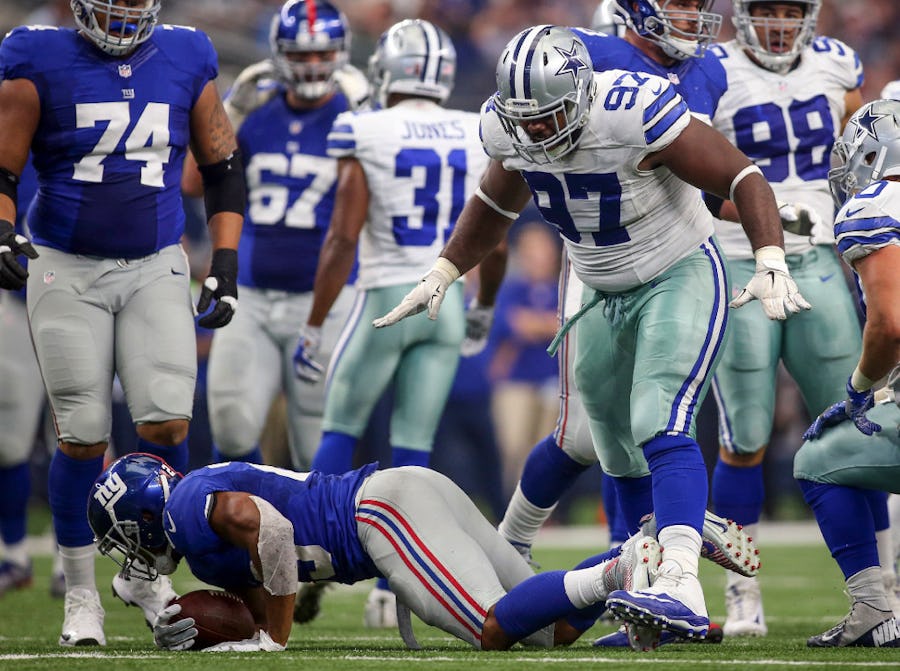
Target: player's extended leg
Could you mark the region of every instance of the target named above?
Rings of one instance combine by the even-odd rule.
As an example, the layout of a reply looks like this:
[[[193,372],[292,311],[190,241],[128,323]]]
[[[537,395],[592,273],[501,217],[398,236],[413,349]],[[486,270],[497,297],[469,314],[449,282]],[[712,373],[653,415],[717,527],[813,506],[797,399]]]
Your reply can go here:
[[[894,618],[882,578],[875,536],[876,529],[873,519],[873,496],[880,500],[879,491],[896,491],[900,482],[900,434],[895,430],[882,431],[871,436],[862,435],[850,421],[826,430],[819,439],[804,443],[794,459],[794,477],[798,480],[806,500],[812,509],[827,545],[842,571],[852,602],[850,614],[835,627],[808,640],[810,647],[900,647],[900,623]],[[867,413],[870,419],[884,427],[900,427],[900,408],[893,404],[877,405]]]
[[[189,273],[185,256],[179,246],[170,246],[151,257],[128,265],[122,272],[113,274],[109,291],[116,289],[124,305],[116,315],[116,366],[138,437],[138,449],[162,458],[176,471],[185,472],[188,466],[187,435],[192,411],[196,374],[196,336],[188,280]],[[113,579],[113,593],[128,605],[139,606],[148,624],[176,596],[169,578],[161,575],[155,581],[129,580],[119,574]]]
[[[26,514],[31,482],[28,459],[40,425],[46,398],[29,333],[25,303],[16,295],[5,291],[0,293],[0,378],[0,427],[0,486],[0,535],[5,551],[0,567],[0,597],[8,591],[29,586],[32,581],[32,564],[26,546]]]
[[[207,388],[210,424],[214,446],[212,461],[243,461],[253,463],[262,463],[259,441],[273,400],[282,387],[282,351],[272,334],[272,326],[269,322],[277,300],[284,300],[283,295],[273,299],[266,291],[247,287],[240,287],[240,307],[227,327],[215,331],[209,356]],[[294,324],[294,339],[299,331],[299,324]]]
[[[706,242],[698,251],[675,265],[651,283],[615,300],[620,300],[622,343],[633,342],[634,372],[630,396],[631,429],[635,443],[641,446],[652,476],[653,507],[658,523],[658,539],[664,550],[658,578],[653,586],[645,590],[623,591],[610,595],[609,606],[616,614],[634,622],[669,628],[687,637],[705,637],[709,624],[703,593],[697,575],[707,495],[707,474],[700,449],[693,437],[696,414],[708,388],[725,335],[727,320],[727,278],[723,259],[713,241]]]

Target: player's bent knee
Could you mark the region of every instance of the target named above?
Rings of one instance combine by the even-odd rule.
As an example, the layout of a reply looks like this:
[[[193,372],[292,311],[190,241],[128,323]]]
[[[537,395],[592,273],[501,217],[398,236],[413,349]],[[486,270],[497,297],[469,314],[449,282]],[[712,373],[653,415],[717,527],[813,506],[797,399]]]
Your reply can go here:
[[[508,650],[516,641],[509,636],[502,628],[494,616],[494,611],[492,607],[484,621],[482,631],[481,650]]]
[[[61,440],[77,445],[93,445],[108,442],[110,426],[109,410],[97,403],[83,405],[71,412],[65,425],[60,427],[61,435]]]
[[[136,425],[136,431],[141,438],[157,445],[166,446],[175,446],[180,444],[187,438],[189,426],[189,421],[185,419],[174,419],[161,422],[147,422]]]
[[[211,413],[210,419],[213,438],[217,448],[224,456],[231,457],[243,456],[251,451],[258,443],[263,427],[259,419],[252,414],[246,404],[229,402],[227,403],[217,403]]]
[[[766,450],[766,446],[762,446],[758,451],[747,453],[740,453],[730,452],[724,449],[720,450],[720,457],[723,462],[731,466],[747,468],[756,466],[763,462]]]

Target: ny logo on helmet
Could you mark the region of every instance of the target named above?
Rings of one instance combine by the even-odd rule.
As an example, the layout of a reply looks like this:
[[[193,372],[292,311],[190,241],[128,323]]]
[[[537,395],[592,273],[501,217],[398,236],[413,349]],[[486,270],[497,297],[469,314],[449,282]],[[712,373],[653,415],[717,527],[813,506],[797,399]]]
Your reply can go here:
[[[108,511],[112,512],[116,503],[127,493],[127,487],[118,473],[111,473],[105,482],[98,485],[93,495],[96,500]]]

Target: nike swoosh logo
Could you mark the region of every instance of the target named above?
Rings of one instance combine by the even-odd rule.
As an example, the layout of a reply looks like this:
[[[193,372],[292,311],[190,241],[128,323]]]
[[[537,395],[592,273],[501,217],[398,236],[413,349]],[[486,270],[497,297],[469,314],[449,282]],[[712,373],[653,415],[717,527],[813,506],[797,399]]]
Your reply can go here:
[[[169,512],[166,512],[166,517],[168,521],[169,527],[167,530],[168,533],[176,533],[176,526]]]
[[[834,275],[834,273],[832,273],[827,275],[821,276],[819,277],[820,281],[824,283],[831,279]]]
[[[171,269],[171,271],[172,275],[181,276],[185,275],[185,273],[183,272],[176,271],[175,269]]]
[[[652,91],[653,96],[654,95],[659,95],[663,89],[663,85],[659,84],[656,89]]]
[[[853,217],[864,209],[866,208],[862,207],[861,207],[854,210],[848,210],[845,215],[847,217]]]

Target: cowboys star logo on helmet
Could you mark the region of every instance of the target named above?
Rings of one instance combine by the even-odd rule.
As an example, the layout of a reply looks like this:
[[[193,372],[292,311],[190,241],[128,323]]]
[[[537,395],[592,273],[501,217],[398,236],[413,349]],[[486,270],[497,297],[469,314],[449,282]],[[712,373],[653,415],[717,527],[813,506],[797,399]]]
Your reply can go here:
[[[878,120],[890,116],[889,114],[879,114],[874,112],[871,108],[867,108],[855,119],[857,127],[856,136],[857,139],[867,134],[877,141],[879,139],[875,125]]]
[[[560,75],[567,73],[571,75],[574,82],[578,82],[578,72],[583,69],[590,69],[581,58],[578,57],[576,44],[573,40],[571,47],[567,50],[558,46],[554,48],[565,60],[555,74]]]

